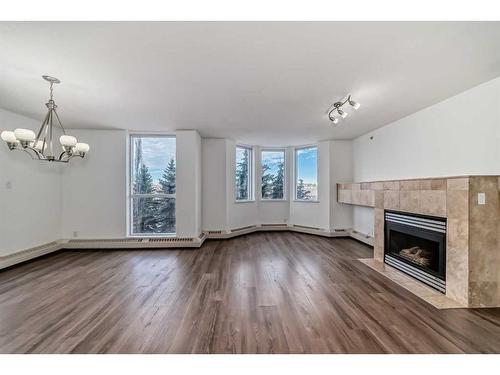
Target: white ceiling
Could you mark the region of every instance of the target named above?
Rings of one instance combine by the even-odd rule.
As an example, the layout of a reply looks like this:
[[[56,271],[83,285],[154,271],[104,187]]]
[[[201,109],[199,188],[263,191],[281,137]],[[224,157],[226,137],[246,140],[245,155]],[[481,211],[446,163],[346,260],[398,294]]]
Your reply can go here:
[[[272,145],[285,144],[304,144],[323,139],[350,139],[403,117],[476,85],[500,75],[500,22],[180,22],[0,22],[0,107],[41,120],[48,87],[40,75],[47,74],[60,78],[63,82],[54,90],[60,116],[67,127],[128,129],[138,131],[167,131],[177,129],[197,129],[206,137],[228,137],[250,144]],[[362,107],[335,127],[331,126],[325,112],[331,104],[350,92]],[[0,124],[0,129],[9,128],[9,124]]]

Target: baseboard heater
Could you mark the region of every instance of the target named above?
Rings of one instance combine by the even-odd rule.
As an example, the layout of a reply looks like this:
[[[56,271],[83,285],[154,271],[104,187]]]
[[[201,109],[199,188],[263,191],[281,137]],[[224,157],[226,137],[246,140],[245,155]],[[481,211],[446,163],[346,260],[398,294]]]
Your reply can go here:
[[[247,230],[252,229],[258,227],[255,225],[249,225],[251,226],[247,226],[231,229],[231,233],[233,233]]]

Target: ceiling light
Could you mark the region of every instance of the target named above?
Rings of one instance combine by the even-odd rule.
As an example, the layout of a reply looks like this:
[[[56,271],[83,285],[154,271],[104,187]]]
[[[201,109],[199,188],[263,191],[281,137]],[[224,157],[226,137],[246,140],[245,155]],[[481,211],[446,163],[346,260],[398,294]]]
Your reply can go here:
[[[348,99],[348,103],[356,110],[360,108],[360,103],[356,102],[352,100],[351,101],[351,96],[349,96]]]
[[[348,116],[348,113],[344,111],[340,110],[342,109],[337,109],[338,114],[344,119]]]
[[[12,131],[4,131],[0,134],[0,138],[7,143],[10,150],[19,150],[27,152],[33,159],[61,162],[67,162],[73,157],[78,156],[83,158],[90,148],[88,144],[84,143],[79,143],[75,137],[66,135],[65,130],[60,121],[56,110],[57,106],[53,98],[53,84],[61,83],[59,79],[50,76],[44,75],[43,79],[50,83],[50,95],[49,100],[46,104],[48,111],[42,124],[37,134],[31,130],[19,128]],[[54,117],[63,134],[59,139],[62,149],[62,153],[54,150],[53,139],[53,123]]]
[[[336,112],[342,119],[344,119],[349,115],[346,111],[341,109],[341,106],[342,107],[347,103],[351,106],[356,110],[360,108],[360,103],[356,102],[355,101],[351,99],[351,95],[348,95],[346,99],[342,99],[341,101],[336,102],[331,106],[327,112],[330,120],[335,124],[339,122],[338,118],[333,116],[332,113]]]

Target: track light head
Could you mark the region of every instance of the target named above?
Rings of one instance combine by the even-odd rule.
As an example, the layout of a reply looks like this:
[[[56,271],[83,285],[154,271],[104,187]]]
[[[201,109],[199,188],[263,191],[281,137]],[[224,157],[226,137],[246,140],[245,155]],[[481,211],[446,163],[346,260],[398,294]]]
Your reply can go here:
[[[338,114],[344,119],[348,116],[348,113],[340,109],[337,109]]]
[[[330,119],[334,125],[338,124],[339,120],[340,119],[330,116]]]
[[[348,101],[351,106],[356,110],[360,108],[360,103],[356,102],[352,100],[351,101],[350,95]]]

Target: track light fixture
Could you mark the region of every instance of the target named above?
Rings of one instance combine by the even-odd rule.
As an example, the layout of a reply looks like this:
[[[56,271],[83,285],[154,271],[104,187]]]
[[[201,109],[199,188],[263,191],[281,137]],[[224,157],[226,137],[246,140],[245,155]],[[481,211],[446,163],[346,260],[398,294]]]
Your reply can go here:
[[[348,95],[347,99],[342,100],[335,103],[329,108],[328,113],[329,118],[332,122],[335,125],[339,123],[339,117],[343,119],[345,119],[348,115],[347,111],[340,109],[346,104],[348,104],[356,110],[360,108],[360,103],[356,102],[352,100],[351,95]]]

